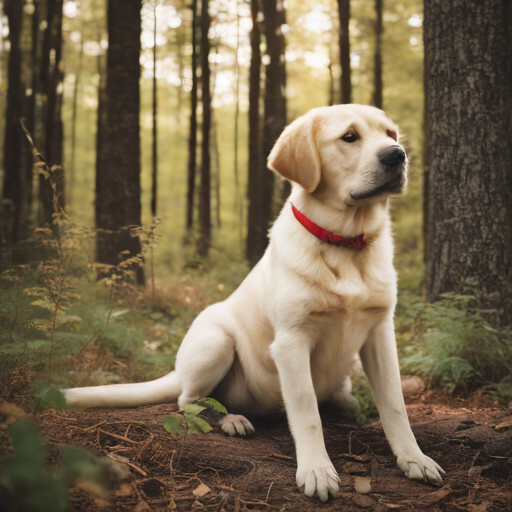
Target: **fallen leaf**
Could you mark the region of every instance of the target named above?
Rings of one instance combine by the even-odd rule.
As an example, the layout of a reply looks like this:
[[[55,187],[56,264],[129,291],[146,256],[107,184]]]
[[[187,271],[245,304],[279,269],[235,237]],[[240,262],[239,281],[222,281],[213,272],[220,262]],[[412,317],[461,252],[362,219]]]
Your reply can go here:
[[[140,500],[142,501],[139,501],[133,510],[133,512],[144,512],[149,511],[151,510],[148,504],[144,500]]]
[[[499,424],[495,426],[495,430],[503,430],[508,428],[512,428],[512,417],[509,417],[507,418]]]
[[[444,486],[444,487],[432,493],[427,494],[423,495],[420,497],[421,501],[425,501],[431,504],[435,503],[446,497],[450,492],[450,487],[448,486]]]
[[[376,505],[377,504],[376,500],[369,496],[359,494],[355,494],[352,498],[355,504],[361,507],[366,508],[372,507]]]
[[[356,476],[354,480],[354,487],[356,491],[356,492],[364,494],[370,492],[371,490],[371,478],[369,477],[364,477]]]
[[[132,486],[126,483],[121,485],[118,489],[113,492],[113,495],[120,497],[124,497],[128,496],[132,494],[133,490]]]
[[[203,483],[202,482],[199,486],[192,491],[192,494],[198,498],[200,498],[211,492],[211,490],[208,486]]]
[[[477,504],[469,504],[469,510],[472,512],[486,512],[491,504],[490,502],[486,501],[480,504],[476,505]]]

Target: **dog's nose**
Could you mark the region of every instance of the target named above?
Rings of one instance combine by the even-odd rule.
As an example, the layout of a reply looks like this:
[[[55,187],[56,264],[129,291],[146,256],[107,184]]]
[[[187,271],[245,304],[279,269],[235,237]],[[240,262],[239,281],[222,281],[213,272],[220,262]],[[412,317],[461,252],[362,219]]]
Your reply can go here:
[[[389,169],[403,163],[405,162],[406,156],[405,151],[401,147],[397,146],[393,146],[382,151],[378,156],[379,162]]]

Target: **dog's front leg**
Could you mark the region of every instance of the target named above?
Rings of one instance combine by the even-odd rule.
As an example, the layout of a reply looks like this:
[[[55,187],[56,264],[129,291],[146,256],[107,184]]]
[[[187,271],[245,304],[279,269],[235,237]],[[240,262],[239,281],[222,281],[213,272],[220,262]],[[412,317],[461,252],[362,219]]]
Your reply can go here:
[[[392,319],[388,319],[372,330],[360,353],[364,369],[372,388],[384,431],[393,452],[397,458],[397,464],[409,478],[423,480],[427,482],[438,483],[442,482],[441,474],[445,473],[437,463],[422,453],[411,430],[402,393],[394,330]]]
[[[312,497],[316,492],[322,501],[327,501],[330,492],[335,497],[339,492],[339,478],[327,454],[324,441],[317,400],[312,380],[310,364],[310,353],[311,349],[310,340],[304,333],[293,331],[277,332],[277,335],[270,349],[279,374],[281,389],[289,424],[296,448],[298,468],[297,473],[297,484],[304,489],[305,495]]]

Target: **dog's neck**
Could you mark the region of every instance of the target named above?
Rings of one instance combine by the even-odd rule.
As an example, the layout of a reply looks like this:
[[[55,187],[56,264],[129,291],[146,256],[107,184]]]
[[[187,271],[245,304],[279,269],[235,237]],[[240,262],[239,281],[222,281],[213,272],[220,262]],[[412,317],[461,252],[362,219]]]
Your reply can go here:
[[[321,201],[300,187],[293,187],[289,200],[306,216],[324,229],[341,236],[351,238],[364,234],[366,239],[370,240],[376,237],[387,221],[388,197],[383,197],[361,206],[350,206],[342,203],[339,207]]]

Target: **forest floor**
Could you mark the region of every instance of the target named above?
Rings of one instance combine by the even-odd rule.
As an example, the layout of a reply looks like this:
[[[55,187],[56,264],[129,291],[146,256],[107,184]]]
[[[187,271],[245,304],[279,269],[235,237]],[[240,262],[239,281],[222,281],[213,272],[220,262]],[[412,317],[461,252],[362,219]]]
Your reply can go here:
[[[321,412],[327,451],[341,479],[340,495],[324,503],[306,497],[295,485],[296,462],[293,442],[284,417],[253,421],[257,433],[250,439],[226,437],[218,428],[206,434],[188,436],[178,465],[180,439],[165,431],[161,418],[176,410],[176,406],[166,405],[117,410],[47,411],[38,415],[36,421],[51,445],[76,444],[98,455],[105,455],[129,464],[130,474],[112,490],[108,502],[75,487],[70,491],[71,510],[84,512],[189,510],[234,511],[254,510],[275,511],[384,511],[388,510],[413,511],[417,510],[490,512],[512,510],[512,409],[483,404],[474,399],[464,401],[428,391],[407,400],[407,408],[414,433],[422,450],[440,464],[446,472],[443,485],[435,487],[407,479],[397,466],[378,420],[361,427],[351,422],[331,408]],[[358,477],[370,478],[371,490],[365,494],[356,492],[354,484]]]

